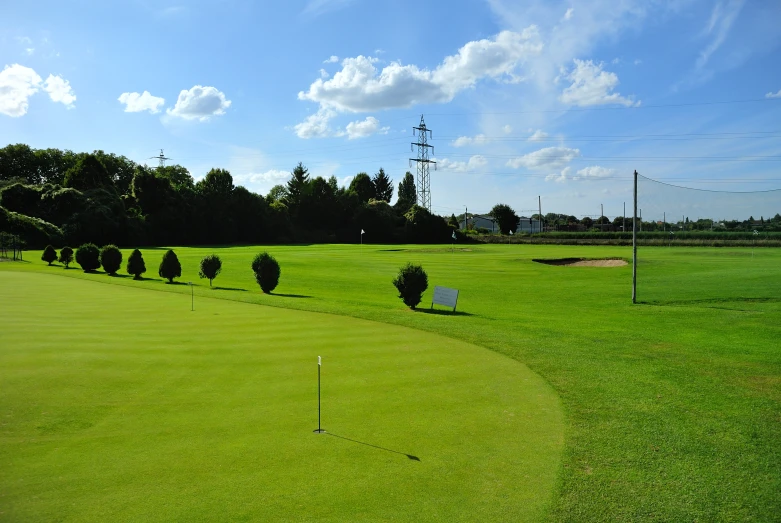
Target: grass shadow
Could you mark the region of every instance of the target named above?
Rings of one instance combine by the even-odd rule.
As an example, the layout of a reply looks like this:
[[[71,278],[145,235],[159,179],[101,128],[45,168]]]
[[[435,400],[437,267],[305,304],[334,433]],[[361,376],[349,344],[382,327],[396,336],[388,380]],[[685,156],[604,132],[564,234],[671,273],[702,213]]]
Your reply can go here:
[[[421,460],[419,457],[406,453],[371,444],[335,434],[326,431],[324,434],[337,438],[370,447],[388,452],[405,456],[411,460],[420,462]]]
[[[109,276],[113,278],[120,278],[124,279],[132,277],[129,275],[127,275],[115,273],[116,274],[110,274]]]
[[[457,311],[438,309],[424,309],[416,308],[414,312],[419,312],[421,313],[434,315],[457,316],[463,316],[472,317],[477,315],[471,313],[455,310]]]
[[[312,298],[312,296],[306,295],[292,294],[276,293],[272,292],[268,295],[283,297],[294,298]]]
[[[214,290],[218,290],[237,291],[241,291],[246,292],[249,290],[242,288],[236,288],[224,287],[216,286],[211,288]]]

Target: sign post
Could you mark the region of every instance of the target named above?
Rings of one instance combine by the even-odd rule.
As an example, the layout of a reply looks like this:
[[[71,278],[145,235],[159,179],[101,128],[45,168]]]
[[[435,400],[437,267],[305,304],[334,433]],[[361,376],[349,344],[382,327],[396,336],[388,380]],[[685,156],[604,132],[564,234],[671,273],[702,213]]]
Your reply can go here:
[[[431,306],[432,310],[434,304],[435,304],[451,307],[455,313],[459,292],[458,290],[445,287],[435,286]]]

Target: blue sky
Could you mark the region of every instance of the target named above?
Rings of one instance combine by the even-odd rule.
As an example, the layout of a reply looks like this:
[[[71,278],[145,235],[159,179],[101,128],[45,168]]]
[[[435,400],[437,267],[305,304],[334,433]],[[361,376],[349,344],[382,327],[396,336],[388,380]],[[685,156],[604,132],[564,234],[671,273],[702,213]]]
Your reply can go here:
[[[300,161],[315,175],[335,176],[344,184],[359,171],[372,174],[382,167],[397,183],[409,168],[411,129],[423,115],[432,131],[438,170],[431,172],[432,209],[441,214],[488,211],[495,203],[508,203],[520,212],[534,210],[541,195],[544,211],[584,215],[620,215],[631,200],[631,174],[634,169],[651,178],[699,189],[749,191],[781,188],[781,3],[774,1],[529,1],[505,0],[428,2],[351,0],[179,2],[133,0],[121,2],[4,2],[0,7],[0,143],[26,143],[36,148],[56,147],[80,151],[100,149],[153,165],[160,149],[199,179],[212,167],[229,168],[236,182],[264,195]]]

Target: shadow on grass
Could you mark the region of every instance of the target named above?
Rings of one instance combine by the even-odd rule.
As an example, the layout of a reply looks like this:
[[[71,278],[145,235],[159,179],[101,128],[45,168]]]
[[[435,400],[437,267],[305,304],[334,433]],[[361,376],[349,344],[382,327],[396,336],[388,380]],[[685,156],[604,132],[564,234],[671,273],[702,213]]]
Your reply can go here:
[[[294,298],[312,298],[312,296],[306,295],[292,294],[276,293],[272,292],[268,295],[283,297]]]
[[[781,298],[775,297],[726,297],[724,298],[711,298],[699,299],[677,300],[638,300],[637,304],[641,305],[660,306],[701,306],[707,308],[723,308],[716,305],[724,305],[746,303],[777,303],[781,302]],[[740,309],[728,309],[731,310],[742,310]]]
[[[212,289],[217,290],[237,291],[241,291],[246,292],[249,290],[242,288],[234,288],[226,287],[214,286],[216,287],[212,287]]]
[[[416,308],[414,312],[419,312],[421,313],[434,315],[457,316],[466,316],[470,317],[472,316],[477,316],[474,314],[462,311],[455,311],[439,309],[424,309]]]
[[[129,278],[132,276],[123,274],[116,273],[114,274],[110,274],[108,275],[114,278],[120,278],[124,279]]]
[[[411,460],[420,462],[421,460],[419,457],[409,454],[364,442],[356,440],[342,436],[328,432],[324,432],[324,434],[337,438],[359,444],[371,447],[380,450],[405,456]]]
[[[166,281],[164,282],[167,286],[168,285],[189,286],[189,283],[185,282],[180,282],[176,281],[170,282]]]

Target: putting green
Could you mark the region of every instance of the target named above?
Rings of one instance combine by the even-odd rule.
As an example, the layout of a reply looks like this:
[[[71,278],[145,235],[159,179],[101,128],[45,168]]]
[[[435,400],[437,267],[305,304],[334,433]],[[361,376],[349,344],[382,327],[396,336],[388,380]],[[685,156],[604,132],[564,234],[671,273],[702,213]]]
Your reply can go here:
[[[562,457],[564,422],[559,399],[546,382],[519,363],[495,352],[428,332],[352,318],[198,297],[191,313],[190,296],[33,273],[2,271],[0,275],[2,332],[0,356],[0,520],[144,520],[277,520],[526,521],[543,519],[553,499]],[[317,426],[317,355],[323,356],[323,436],[312,432]]]

